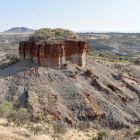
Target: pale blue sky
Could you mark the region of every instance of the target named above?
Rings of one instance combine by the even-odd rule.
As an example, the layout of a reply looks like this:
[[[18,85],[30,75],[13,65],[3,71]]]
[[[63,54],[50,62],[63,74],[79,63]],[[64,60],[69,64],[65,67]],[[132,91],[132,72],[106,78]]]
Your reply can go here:
[[[85,30],[110,31],[125,31],[135,29],[140,29],[140,0],[0,0],[0,32],[4,31],[13,27],[25,27],[34,29],[45,28],[55,28],[59,27],[60,28],[69,29],[74,31]]]

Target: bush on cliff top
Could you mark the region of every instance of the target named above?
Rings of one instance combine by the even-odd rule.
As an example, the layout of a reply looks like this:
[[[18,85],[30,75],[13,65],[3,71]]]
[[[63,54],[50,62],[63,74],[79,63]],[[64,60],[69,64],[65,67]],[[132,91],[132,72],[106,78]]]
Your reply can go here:
[[[65,40],[69,39],[76,40],[81,40],[81,38],[75,33],[69,30],[62,29],[58,28],[54,29],[44,28],[45,29],[40,29],[35,32],[34,34],[29,37],[29,41],[34,41],[49,40]]]

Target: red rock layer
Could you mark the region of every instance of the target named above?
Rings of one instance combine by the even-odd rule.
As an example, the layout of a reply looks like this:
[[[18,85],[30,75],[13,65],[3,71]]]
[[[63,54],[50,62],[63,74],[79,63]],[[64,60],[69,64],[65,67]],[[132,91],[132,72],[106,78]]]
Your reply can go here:
[[[73,60],[77,65],[84,66],[84,64],[85,66],[86,56],[89,52],[89,47],[85,41],[69,41],[50,43],[52,42],[38,42],[40,43],[29,41],[24,41],[19,43],[19,52],[20,60],[33,60],[33,61],[36,65],[50,67],[54,67],[59,68],[64,66],[66,60]]]

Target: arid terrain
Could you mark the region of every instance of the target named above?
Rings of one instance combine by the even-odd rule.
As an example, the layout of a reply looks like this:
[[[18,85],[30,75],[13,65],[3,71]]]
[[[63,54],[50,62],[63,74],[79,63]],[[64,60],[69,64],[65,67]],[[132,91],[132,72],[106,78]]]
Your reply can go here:
[[[61,139],[65,139],[78,140],[80,136],[81,139],[94,140],[100,139],[100,131],[103,129],[108,130],[110,134],[110,139],[115,140],[112,130],[116,132],[115,136],[119,140],[118,131],[122,136],[129,132],[122,132],[124,129],[129,131],[132,137],[132,132],[140,128],[140,72],[139,63],[134,63],[130,62],[131,57],[127,56],[129,60],[125,60],[118,59],[120,56],[125,57],[124,53],[120,54],[121,48],[125,48],[125,45],[120,45],[118,51],[114,51],[118,45],[113,45],[112,33],[110,37],[105,34],[101,34],[99,39],[97,35],[92,35],[88,41],[89,34],[81,37],[87,40],[91,50],[90,55],[86,57],[85,67],[78,66],[75,62],[76,61],[66,60],[67,67],[55,68],[39,66],[35,65],[32,60],[28,60],[18,61],[18,42],[25,40],[29,37],[29,34],[11,34],[3,33],[0,38],[1,40],[0,66],[1,70],[0,73],[0,103],[8,102],[12,102],[17,110],[23,107],[27,109],[31,114],[30,120],[27,120],[25,125],[19,128],[13,128],[14,124],[6,125],[6,118],[1,118],[0,135],[2,140],[6,139],[59,139],[58,135],[54,138],[53,132],[55,133],[53,125],[58,122],[65,123],[69,126],[69,130],[61,135]],[[30,132],[32,125],[41,125],[41,128],[45,129],[39,129],[40,132],[37,136],[36,133]],[[110,54],[110,56],[115,62],[97,59],[96,54],[99,58],[101,57],[111,59],[104,56],[99,56],[99,54]],[[128,47],[128,52],[136,52],[139,56],[139,40],[134,48]],[[115,47],[105,51],[106,45],[103,41],[111,38],[111,40],[108,44],[109,47]],[[26,52],[28,53],[23,52],[24,59],[26,54],[29,55],[29,49],[27,46]],[[78,127],[82,121],[84,127],[89,128],[87,129]],[[50,58],[53,60],[56,53],[52,53]],[[39,37],[35,33],[34,40]],[[96,39],[96,45],[91,43]],[[101,51],[99,45],[103,46],[103,50]],[[95,46],[99,46],[99,50],[95,48]],[[40,61],[40,55],[36,55]],[[114,39],[114,44],[116,41],[116,36]],[[18,123],[17,119],[13,123]],[[9,121],[10,116],[6,117]],[[13,47],[9,46],[13,43]],[[0,105],[0,113],[2,112]],[[22,116],[19,116],[19,121]],[[103,132],[105,137],[106,132]],[[61,37],[65,37],[62,34]],[[133,49],[138,51],[132,51]],[[114,138],[111,138],[112,134]],[[31,56],[32,51],[30,51]],[[46,57],[47,62],[48,57]],[[74,57],[79,59],[78,57]]]
[[[140,34],[138,33],[79,33],[78,35],[88,42],[88,43],[90,46],[91,51],[90,55],[92,55],[96,57],[100,55],[100,54],[104,54],[104,58],[114,59],[116,60],[120,58],[118,57],[122,57],[123,60],[125,60],[125,58],[130,61],[133,62],[140,62]]]
[[[29,108],[35,118],[37,118],[42,122],[46,121],[45,116],[46,113],[51,116],[51,119],[55,121],[63,121],[71,124],[72,123],[82,121],[88,121],[90,126],[95,129],[95,126],[98,125],[106,129],[111,127],[112,130],[117,129],[127,128],[132,129],[138,129],[139,127],[140,116],[139,112],[140,76],[140,71],[139,66],[129,63],[115,62],[115,63],[107,61],[89,59],[88,57],[86,67],[82,68],[70,62],[69,61],[68,69],[63,69],[57,70],[49,68],[35,66],[31,61],[24,60],[6,68],[0,72],[1,81],[0,84],[1,89],[0,94],[0,102],[11,101],[17,106],[21,106]],[[45,136],[39,135],[35,137],[32,136],[33,134],[23,129],[21,132],[24,136],[18,137],[18,134],[14,135],[9,129],[13,127],[7,128],[2,125],[1,129],[8,129],[10,135],[16,139],[16,137],[24,139],[26,134],[30,136],[30,138],[34,139],[46,137],[51,138],[49,135]],[[69,139],[79,139],[74,137],[85,135],[82,132],[80,133],[75,130],[69,130],[75,133],[73,137],[68,134],[65,134],[71,137]],[[93,136],[91,135],[97,135],[93,132],[97,130],[93,130],[89,133],[92,137],[84,137],[83,139],[92,139]],[[88,69],[93,73],[88,77],[85,73]],[[7,134],[0,135],[5,137]],[[14,129],[16,131],[20,131],[15,128]],[[125,100],[126,96],[129,99]],[[108,85],[113,85],[113,89],[111,86]]]
[[[66,121],[66,120],[71,122],[73,121],[86,120],[93,121],[107,127],[118,128],[128,125],[131,127],[136,127],[140,124],[136,124],[136,122],[139,122],[139,108],[140,78],[140,74],[138,66],[132,65],[128,63],[118,64],[106,64],[105,66],[100,62],[89,59],[87,61],[86,67],[82,68],[70,63],[67,69],[63,69],[57,70],[49,68],[42,67],[38,67],[33,64],[29,61],[22,61],[15,64],[1,71],[0,70],[1,83],[0,100],[1,102],[8,101],[13,101],[18,104],[25,106],[30,105],[36,116],[37,115],[43,115],[45,106],[46,106],[48,112],[54,110],[56,119]],[[85,73],[88,69],[93,73],[88,77]],[[122,99],[128,97],[127,102]],[[108,85],[113,85],[113,89],[109,89],[112,88]],[[36,114],[39,110],[40,113]]]

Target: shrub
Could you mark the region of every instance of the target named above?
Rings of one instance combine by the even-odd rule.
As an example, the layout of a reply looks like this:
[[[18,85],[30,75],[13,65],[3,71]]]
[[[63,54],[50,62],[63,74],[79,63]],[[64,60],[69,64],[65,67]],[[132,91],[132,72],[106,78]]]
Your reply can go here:
[[[13,57],[10,58],[10,63],[17,62],[19,59],[13,56]]]
[[[76,129],[77,128],[79,127],[79,123],[75,122],[74,121],[73,125]]]
[[[135,65],[136,64],[140,64],[140,60],[138,59],[136,60],[134,60]]]
[[[78,39],[78,36],[73,36],[73,39]]]
[[[99,54],[99,57],[104,57],[104,54]]]
[[[128,138],[132,138],[133,137],[132,134],[131,130],[126,130],[125,135],[124,137]]]
[[[140,129],[136,131],[135,130],[134,135],[139,137],[140,135]]]
[[[96,125],[95,129],[99,131],[102,129],[101,125],[100,124],[96,124]]]
[[[78,130],[84,131],[85,133],[85,131],[89,126],[88,122],[80,121],[79,124],[78,128],[80,129]]]
[[[31,115],[26,108],[21,108],[16,111],[14,110],[13,114],[12,112],[8,119],[8,123],[6,124],[12,123],[10,122],[14,123],[14,125],[18,127],[19,126],[21,126],[25,124],[27,120],[29,120]]]
[[[98,140],[98,138],[94,137],[93,136],[92,140]]]
[[[20,126],[24,125],[27,120],[29,120],[29,119],[31,115],[26,108],[20,108],[17,110],[15,109],[12,102],[5,102],[1,104],[0,105],[0,116],[5,117],[9,118],[8,119],[8,121],[7,125],[12,122],[12,124],[13,122],[15,126]]]
[[[130,59],[127,57],[125,57],[125,61],[128,61]]]
[[[120,58],[119,56],[119,60],[123,60],[125,59],[121,56]]]
[[[68,127],[66,123],[58,122],[60,123],[55,123],[53,126],[54,132],[52,136],[55,140],[56,137],[57,139],[60,134],[64,134],[67,130]]]
[[[88,55],[91,56],[94,54],[90,52]]]
[[[5,102],[1,104],[0,105],[0,116],[5,117],[9,117],[13,112],[13,108],[14,110],[13,104],[10,102]]]
[[[62,29],[58,28],[54,29],[44,28],[45,29],[40,29],[38,30],[32,35],[28,38],[29,41],[33,41],[48,40],[59,40],[72,39],[77,40],[77,39],[81,40],[81,38],[75,33],[69,30]]]
[[[43,130],[44,129],[40,126],[32,126],[31,128],[31,132],[33,132],[34,136],[42,132]]]
[[[108,132],[105,130],[101,130],[101,131],[97,133],[98,137],[98,140],[103,140],[101,139],[105,138],[109,137]]]

